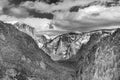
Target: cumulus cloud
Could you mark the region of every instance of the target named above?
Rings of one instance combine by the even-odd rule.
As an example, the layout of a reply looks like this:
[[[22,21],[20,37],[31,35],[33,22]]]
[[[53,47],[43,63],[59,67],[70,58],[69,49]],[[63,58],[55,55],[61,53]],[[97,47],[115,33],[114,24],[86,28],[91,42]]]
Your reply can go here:
[[[20,5],[25,7],[29,9],[34,9],[41,12],[48,12],[61,11],[65,11],[70,9],[71,7],[76,6],[83,6],[93,2],[96,1],[96,0],[61,0],[59,2],[50,4],[47,3],[46,2],[51,2],[53,0],[46,0],[47,1],[45,2],[43,2],[45,0],[42,1],[37,0],[35,1],[27,1],[20,4]],[[111,0],[97,0],[97,1],[105,2],[108,1],[113,1]]]
[[[24,8],[20,7],[12,7],[14,8],[10,8],[8,12],[8,15],[18,17],[28,17],[29,16],[29,12]]]
[[[108,27],[109,28],[114,26],[115,27],[114,25],[120,25],[120,8],[118,7],[113,7],[109,8],[98,6],[93,6],[83,9],[81,9],[77,12],[68,12],[64,13],[64,15],[59,14],[61,15],[56,14],[56,19],[55,23],[56,25],[65,29],[72,30],[78,30],[83,31],[95,29],[104,28]],[[117,26],[116,26],[117,28],[119,27]],[[58,16],[60,17],[57,17]]]
[[[22,18],[25,17],[23,18],[28,17],[33,17],[42,18],[46,18],[50,19],[48,18],[52,19],[53,17],[53,15],[48,13],[42,14],[42,13],[37,11],[33,9],[30,9],[20,6],[20,4],[16,5],[13,3],[11,3],[11,1],[14,2],[12,1],[14,0],[0,0],[0,15],[5,15],[14,16],[18,18]],[[20,0],[23,1],[24,3],[24,0]],[[43,6],[42,4],[41,8]],[[16,2],[18,1],[14,1],[15,2]],[[43,8],[45,8],[44,6]],[[21,3],[22,5],[22,2]]]
[[[50,24],[52,20],[44,18],[35,18],[31,17],[25,18],[17,18],[13,16],[3,15],[1,17],[0,15],[0,20],[4,21],[5,22],[11,23],[17,21],[21,23],[24,23],[29,25],[33,27],[38,31],[42,31],[43,29],[43,31],[48,29],[49,28],[49,24]]]
[[[90,1],[86,0],[64,0],[63,2],[59,2],[56,4],[48,4],[44,2],[38,1],[33,2],[31,1],[27,1],[21,4],[21,6],[23,6],[29,9],[34,9],[38,11],[45,12],[51,12],[59,10],[59,11],[62,10],[63,11],[68,10],[73,6],[80,5],[84,5],[89,3],[93,1],[94,0],[88,0]]]
[[[28,14],[27,9],[20,7],[18,6],[17,8],[14,4],[10,4],[10,1],[8,0],[0,0],[0,15],[4,15],[5,14],[10,16],[21,17],[28,16]]]
[[[97,15],[97,14],[99,15],[100,11],[103,11],[105,8],[106,10],[106,8],[99,6],[96,7],[96,6],[89,7],[78,11],[79,12],[71,12],[69,11],[71,7],[79,5],[86,5],[96,0],[88,0],[90,1],[86,0],[64,0],[61,2],[56,3],[58,4],[48,4],[44,2],[42,2],[38,0],[34,2],[32,1],[27,1],[20,4],[20,6],[25,7],[25,8],[34,10],[39,13],[50,13],[54,14],[54,19],[58,19],[69,20],[80,20],[84,18],[85,17],[89,17],[89,15]],[[98,0],[103,2],[108,1],[112,1],[110,0]],[[95,13],[95,14],[92,13],[96,12]],[[102,16],[98,16],[100,17],[102,17]],[[99,17],[94,17],[97,18]]]
[[[50,8],[50,5],[43,2],[35,1],[36,2],[31,1],[27,1],[23,3],[22,2],[20,6],[21,6],[25,7],[29,9],[33,9],[42,11],[47,10]]]
[[[3,7],[1,8],[8,6],[9,5],[9,1],[7,0],[0,0],[0,7]]]
[[[35,18],[25,18],[20,21],[36,28],[36,30],[40,31],[38,30],[42,31],[40,30],[46,30],[50,27],[47,26],[51,23],[51,20],[47,19],[43,18],[45,19]]]
[[[0,0],[0,14],[4,13],[3,12],[3,8],[9,5],[9,1],[7,0]]]

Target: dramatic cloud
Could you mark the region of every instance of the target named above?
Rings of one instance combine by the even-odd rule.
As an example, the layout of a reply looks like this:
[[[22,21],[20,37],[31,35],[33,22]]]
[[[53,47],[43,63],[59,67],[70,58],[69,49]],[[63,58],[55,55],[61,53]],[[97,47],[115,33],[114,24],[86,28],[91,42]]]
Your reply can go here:
[[[28,1],[32,1],[32,2],[36,1],[40,1],[44,2],[48,4],[53,4],[54,2],[54,4],[63,0],[9,0],[11,4],[19,5],[20,3]]]
[[[14,16],[18,18],[34,17],[40,18],[44,18],[53,19],[53,14],[51,13],[45,13],[37,12],[36,10],[32,9],[30,9],[20,6],[20,4],[16,5],[17,3],[21,3],[21,5],[24,1],[25,3],[25,0],[19,0],[21,1],[17,0],[16,1],[14,0],[15,1],[11,0],[0,0],[0,15],[5,15]]]
[[[77,30],[84,31],[96,29],[103,28],[105,28],[116,27],[113,25],[120,25],[120,8],[118,7],[113,7],[109,8],[98,6],[92,6],[84,9],[80,9],[79,12],[67,12],[63,14],[65,15],[60,14],[56,14],[56,18],[55,23],[56,25],[63,28],[63,29],[72,30]],[[115,26],[117,27],[119,26]]]
[[[29,9],[34,9],[43,11],[41,10],[45,10],[49,8],[49,4],[47,4],[43,2],[35,1],[36,2],[29,1],[27,1],[24,3],[20,5],[23,6]]]
[[[52,0],[31,0],[33,1],[27,0],[22,0],[18,1],[10,0],[1,0],[0,3],[0,19],[10,21],[10,20],[12,21],[16,20],[21,21],[32,26],[36,27],[38,31],[39,29],[44,31],[46,27],[51,21],[55,23],[55,26],[59,29],[69,30],[71,31],[76,30],[85,31],[93,29],[104,28],[108,26],[112,25],[112,27],[115,25],[119,25],[120,21],[120,8],[118,7],[112,7],[108,8],[104,6],[94,6],[94,5],[89,7],[88,4],[96,0],[59,0],[56,1]],[[74,6],[78,6],[74,13],[69,10]],[[103,2],[107,1],[111,1],[109,0],[98,0]],[[78,7],[80,6],[84,6],[84,5],[88,7],[80,8]],[[44,27],[41,27],[42,26]]]
[[[22,17],[28,15],[27,11],[26,10],[26,9],[19,7],[17,7],[12,4],[11,5],[9,0],[0,0],[0,11],[1,15],[2,15],[6,14],[11,16]]]
[[[21,20],[23,22],[36,28],[36,30],[40,31],[38,30],[42,31],[40,30],[46,30],[50,27],[47,26],[50,24],[51,20],[47,19],[33,18],[25,18]]]
[[[21,6],[23,6],[29,9],[34,9],[38,11],[45,12],[52,12],[56,11],[60,10],[58,11],[62,10],[63,11],[68,10],[73,6],[80,5],[84,5],[89,3],[93,1],[93,0],[92,1],[90,0],[89,1],[85,0],[64,0],[63,2],[59,2],[56,4],[48,4],[44,2],[38,1],[32,2],[34,1],[27,1],[21,4]]]
[[[54,15],[51,13],[41,13],[34,10],[28,10],[30,16],[38,18],[42,18],[53,19]]]
[[[38,31],[42,31],[43,29],[43,31],[49,29],[49,24],[50,24],[52,20],[44,18],[29,18],[31,17],[25,18],[18,18],[11,16],[6,15],[2,15],[1,17],[0,15],[0,20],[4,21],[5,22],[12,23],[17,21],[20,22],[27,24],[33,27]]]
[[[9,8],[8,15],[18,17],[18,18],[21,17],[28,17],[29,16],[29,12],[24,8],[20,7],[14,7],[10,9]]]
[[[0,0],[0,7],[3,7],[1,8],[8,6],[9,5],[9,1],[7,0]]]
[[[30,1],[37,1],[35,0],[9,0],[10,5],[11,4],[18,5],[23,2]]]
[[[4,13],[3,12],[3,8],[9,5],[9,1],[7,0],[0,0],[0,14]]]

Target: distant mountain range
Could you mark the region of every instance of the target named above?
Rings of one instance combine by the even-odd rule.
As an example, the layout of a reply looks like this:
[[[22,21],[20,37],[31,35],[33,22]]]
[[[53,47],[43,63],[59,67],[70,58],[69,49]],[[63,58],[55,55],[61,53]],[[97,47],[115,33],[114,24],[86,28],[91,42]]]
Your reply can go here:
[[[19,30],[31,36],[36,42],[39,47],[40,48],[44,51],[55,61],[62,60],[66,60],[74,56],[80,48],[80,47],[88,42],[90,37],[93,33],[103,34],[104,32],[104,30],[98,30],[91,32],[72,32],[60,31],[62,32],[53,29],[52,31],[51,28],[49,32],[49,30],[36,32],[35,28],[24,23],[22,23],[17,21],[14,21],[10,22],[6,22],[12,24],[14,26]],[[106,30],[108,29],[105,30],[105,35],[110,34],[112,32],[111,30],[109,34],[109,31],[111,29]]]

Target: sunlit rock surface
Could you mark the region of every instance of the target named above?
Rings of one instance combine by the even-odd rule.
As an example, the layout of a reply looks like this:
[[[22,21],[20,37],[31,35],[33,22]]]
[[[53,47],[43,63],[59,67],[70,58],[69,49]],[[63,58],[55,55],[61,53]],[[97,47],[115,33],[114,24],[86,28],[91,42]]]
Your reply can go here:
[[[35,36],[35,28],[29,25],[22,22],[16,21],[6,21],[6,23],[14,25],[17,29],[33,37]]]
[[[14,26],[6,23],[0,22],[0,80],[120,80],[120,33],[120,29],[102,30],[98,30],[89,32],[79,33],[68,33],[60,35],[53,39],[47,42],[45,42],[45,46],[46,50],[44,48],[43,50],[39,48],[36,41],[30,36],[24,33],[19,30]],[[56,58],[57,55],[59,59],[58,59],[54,59],[50,54],[54,54]],[[64,53],[67,49],[67,54],[66,52]],[[63,54],[65,54],[65,58],[64,56]]]
[[[35,28],[28,25],[24,23],[20,23],[18,22],[14,24],[15,27],[21,31],[26,33],[33,37],[35,34]]]
[[[68,59],[72,56],[75,55],[76,55],[77,52],[80,48],[82,44],[86,44],[89,40],[90,36],[89,34],[84,34],[80,33],[82,34],[76,33],[71,33],[73,32],[69,33],[68,33],[60,35],[51,40],[45,44],[44,43],[43,49],[47,54],[48,52],[48,56],[49,54],[53,60]]]

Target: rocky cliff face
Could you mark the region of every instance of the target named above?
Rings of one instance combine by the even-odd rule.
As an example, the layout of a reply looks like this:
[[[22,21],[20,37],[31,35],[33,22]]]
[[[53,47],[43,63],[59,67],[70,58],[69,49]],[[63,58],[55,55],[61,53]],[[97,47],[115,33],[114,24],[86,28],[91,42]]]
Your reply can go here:
[[[74,33],[72,32],[60,35],[51,40],[46,41],[48,40],[47,39],[42,41],[45,41],[42,47],[39,48],[43,49],[48,55],[50,55],[53,60],[55,61],[62,60],[66,60],[76,55],[78,51],[82,46],[83,45],[87,44],[89,42],[91,35],[95,34],[99,34],[103,37],[108,36],[106,35],[113,34],[111,33],[115,30],[114,29],[112,30],[98,30],[89,32],[79,33]],[[43,39],[42,37],[41,39]]]
[[[13,24],[17,29],[23,32],[28,34],[29,35],[33,37],[35,36],[35,28],[28,25],[24,23],[17,22]]]
[[[45,44],[46,51],[45,49],[40,49],[35,41],[32,37],[20,31],[12,25],[1,22],[0,23],[0,80],[120,80],[120,47],[120,40],[119,42],[120,36],[120,29],[102,30],[88,32],[82,33],[71,33],[63,34],[58,36],[52,40],[46,43]],[[58,59],[54,59],[53,56],[51,60],[51,54],[56,54],[61,57]],[[49,51],[46,50],[48,49]]]
[[[80,48],[82,44],[86,44],[89,40],[90,36],[89,34],[80,33],[82,34],[77,33],[73,33],[72,32],[64,34],[58,36],[46,43],[44,45],[42,49],[47,53],[49,54],[47,55],[50,55],[53,60],[57,60],[68,59],[72,56],[77,54],[76,53]]]

